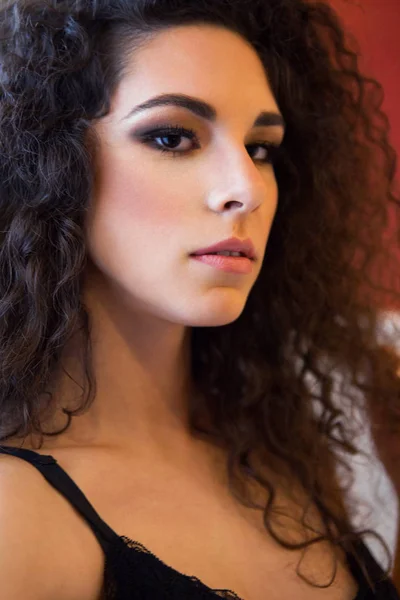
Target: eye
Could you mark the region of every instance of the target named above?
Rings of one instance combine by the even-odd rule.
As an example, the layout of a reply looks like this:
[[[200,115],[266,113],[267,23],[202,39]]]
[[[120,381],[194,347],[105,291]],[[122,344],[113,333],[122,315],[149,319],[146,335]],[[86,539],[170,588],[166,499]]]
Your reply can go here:
[[[194,130],[183,128],[177,125],[175,126],[164,126],[140,136],[140,142],[163,153],[168,153],[174,155],[183,155],[193,149],[191,144],[189,142],[196,141],[196,149],[200,148],[196,134]],[[179,138],[186,138],[190,141],[183,145]],[[181,146],[180,150],[175,149]]]
[[[186,138],[191,142],[195,142],[195,149],[199,149],[200,145],[196,134],[194,130],[184,128],[178,125],[173,126],[164,126],[140,136],[140,142],[163,153],[171,154],[173,157],[186,154],[193,149],[190,143],[182,144],[181,138]],[[261,154],[266,158],[255,158],[256,161],[262,164],[269,164],[273,163],[277,155],[280,146],[269,142],[261,141],[263,142],[257,142],[247,146],[248,149],[261,148]],[[180,146],[182,148],[177,150]]]
[[[281,149],[281,146],[277,144],[269,142],[260,142],[258,143],[254,143],[246,147],[251,148],[261,148],[262,150],[261,154],[266,157],[258,159],[254,158],[257,162],[259,162],[266,164],[274,164],[274,163],[278,157],[279,153]]]

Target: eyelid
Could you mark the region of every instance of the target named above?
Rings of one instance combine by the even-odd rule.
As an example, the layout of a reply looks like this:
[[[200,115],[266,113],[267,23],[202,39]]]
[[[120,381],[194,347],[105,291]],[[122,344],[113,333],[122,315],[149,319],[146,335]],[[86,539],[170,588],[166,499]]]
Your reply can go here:
[[[199,137],[196,131],[189,126],[189,127],[171,121],[158,124],[151,128],[146,128],[135,130],[134,135],[135,137],[144,138],[156,135],[164,132],[170,130],[182,130],[182,135],[186,135],[188,133],[194,136],[199,141]],[[283,139],[279,137],[278,141],[276,138],[276,134],[269,139],[254,140],[245,145],[263,144],[272,145],[278,147],[283,143]]]
[[[174,122],[165,122],[152,127],[135,130],[134,135],[138,137],[149,137],[158,134],[167,130],[173,130],[175,129],[184,130],[188,132],[193,132],[194,135],[197,135],[196,132],[189,127],[184,126]]]

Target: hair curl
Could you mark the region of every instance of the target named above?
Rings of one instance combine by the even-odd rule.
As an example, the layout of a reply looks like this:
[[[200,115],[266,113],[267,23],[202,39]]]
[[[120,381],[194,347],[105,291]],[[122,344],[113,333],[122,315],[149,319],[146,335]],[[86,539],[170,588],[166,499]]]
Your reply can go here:
[[[4,2],[0,12],[0,442],[34,433],[59,436],[79,412],[65,410],[69,422],[61,432],[43,432],[40,411],[53,405],[48,385],[58,367],[63,348],[76,331],[83,333],[85,381],[80,411],[86,410],[96,397],[90,350],[90,317],[80,297],[86,260],[84,222],[95,179],[93,163],[98,143],[90,124],[108,113],[113,93],[124,74],[129,56],[156,33],[168,27],[203,23],[228,28],[248,39],[260,57],[287,126],[282,153],[274,166],[279,189],[279,202],[261,271],[240,317],[230,325],[214,328],[193,328],[191,368],[197,394],[190,407],[191,431],[226,447],[231,491],[244,503],[250,503],[239,490],[241,478],[258,481],[270,494],[263,518],[268,533],[285,548],[304,548],[323,539],[341,545],[358,557],[353,544],[365,531],[355,531],[344,505],[345,490],[334,469],[358,451],[351,439],[354,431],[334,397],[335,372],[347,375],[339,393],[354,406],[386,406],[399,419],[397,362],[388,349],[379,344],[377,332],[383,291],[398,301],[394,285],[378,285],[376,266],[380,257],[388,273],[391,257],[384,241],[391,211],[400,205],[394,191],[396,156],[388,141],[388,122],[382,110],[382,87],[359,72],[357,53],[334,10],[324,3],[299,0],[52,0]],[[252,460],[261,457],[276,473],[298,481],[321,512],[325,528],[312,539],[295,545],[273,530],[275,489]],[[351,388],[359,390],[361,401],[351,394]]]

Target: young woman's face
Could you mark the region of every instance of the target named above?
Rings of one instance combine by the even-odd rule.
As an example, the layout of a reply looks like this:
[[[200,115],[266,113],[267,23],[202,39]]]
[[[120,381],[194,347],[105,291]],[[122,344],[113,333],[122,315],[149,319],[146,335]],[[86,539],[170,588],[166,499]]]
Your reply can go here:
[[[259,144],[280,144],[284,133],[279,111],[257,53],[240,36],[222,28],[200,25],[173,28],[157,34],[147,46],[132,57],[131,68],[117,89],[109,115],[93,125],[99,135],[101,148],[96,158],[96,185],[87,220],[88,253],[97,276],[116,300],[126,302],[136,312],[150,314],[171,322],[192,326],[217,326],[230,323],[239,317],[260,271],[270,230],[277,207],[278,192],[269,150]],[[233,236],[252,239],[257,257],[249,273],[242,274],[223,271],[194,259],[190,254]],[[213,105],[216,115],[214,119],[207,118],[207,111],[201,116],[184,107],[168,105],[149,108],[130,114],[135,107],[161,94],[183,94]],[[170,125],[193,131],[194,137],[189,133],[172,134],[164,131]],[[269,113],[266,124],[253,126],[262,111]]]

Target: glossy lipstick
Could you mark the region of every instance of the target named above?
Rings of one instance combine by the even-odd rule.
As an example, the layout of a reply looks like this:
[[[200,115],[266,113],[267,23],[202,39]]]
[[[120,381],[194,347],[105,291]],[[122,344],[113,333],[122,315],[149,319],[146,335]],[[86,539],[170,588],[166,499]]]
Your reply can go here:
[[[240,252],[246,255],[247,258],[252,260],[256,259],[256,256],[254,246],[252,240],[249,238],[245,240],[241,240],[238,238],[233,237],[219,242],[209,247],[197,250],[192,253],[194,255],[198,255],[211,254],[222,251]]]
[[[253,261],[245,257],[236,257],[210,254],[210,255],[204,254],[206,255],[191,255],[192,258],[205,264],[218,269],[229,273],[248,274],[252,272],[253,266]]]
[[[247,274],[252,272],[253,267],[253,263],[256,257],[254,246],[251,239],[241,240],[238,238],[229,238],[206,248],[197,251],[191,254],[191,257],[203,263],[226,272],[242,274]],[[243,256],[227,256],[215,254],[222,251],[229,252],[240,252]]]

